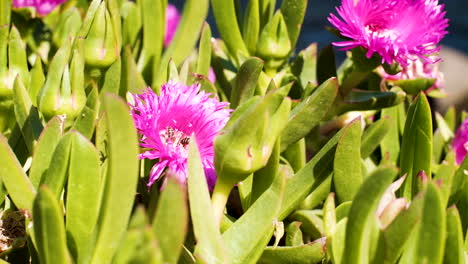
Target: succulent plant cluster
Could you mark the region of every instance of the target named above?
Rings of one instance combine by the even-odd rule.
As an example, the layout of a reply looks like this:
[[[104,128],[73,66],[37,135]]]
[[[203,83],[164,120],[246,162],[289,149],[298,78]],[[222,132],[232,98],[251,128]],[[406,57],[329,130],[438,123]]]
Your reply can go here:
[[[308,4],[320,4],[303,0],[250,0],[245,7],[233,0],[187,0],[181,13],[165,0],[0,0],[0,263],[241,263],[353,263],[465,263],[468,259],[468,158],[468,136],[466,115],[451,108],[443,115],[432,111],[428,98],[444,96],[442,75],[437,70],[439,42],[445,35],[448,24],[443,6],[436,0],[342,0],[335,14],[329,14],[330,32],[342,40],[332,44],[346,49],[346,59],[337,68],[333,46],[319,47],[314,43],[303,50],[295,50]],[[204,22],[211,7],[217,25]],[[221,38],[213,38],[211,28],[216,27]]]

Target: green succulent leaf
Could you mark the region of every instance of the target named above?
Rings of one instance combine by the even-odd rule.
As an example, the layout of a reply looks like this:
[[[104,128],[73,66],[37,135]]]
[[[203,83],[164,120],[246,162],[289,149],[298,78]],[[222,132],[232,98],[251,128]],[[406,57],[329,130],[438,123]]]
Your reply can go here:
[[[53,192],[52,192],[45,186],[41,186],[34,201],[33,214],[34,230],[36,245],[38,250],[41,263],[72,263],[66,244],[66,235],[64,226],[62,209]]]
[[[226,231],[222,235],[225,242],[227,251],[230,255],[232,263],[256,263],[260,257],[263,250],[270,240],[274,230],[275,225],[284,195],[286,179],[284,175],[278,174],[284,177],[276,177],[270,188],[263,193],[239,219]]]
[[[106,121],[108,140],[108,158],[107,175],[104,176],[104,187],[97,227],[98,231],[91,263],[106,263],[111,260],[126,229],[132,208],[135,194],[138,176],[138,151],[137,136],[135,127],[127,106],[122,100],[112,95],[105,95],[103,99],[104,110],[107,116]]]
[[[346,239],[343,259],[344,263],[356,264],[361,263],[369,263],[369,247],[370,231],[369,227],[375,216],[376,210],[381,197],[391,182],[397,174],[397,169],[393,167],[383,167],[378,169],[365,179],[354,198],[349,212],[346,230]]]
[[[67,212],[66,219],[66,226],[68,247],[73,257],[78,260],[77,263],[85,263],[83,261],[90,252],[90,242],[92,239],[94,227],[97,220],[101,195],[100,191],[102,179],[100,173],[99,160],[99,156],[98,152],[94,146],[86,137],[75,131],[74,131],[64,137],[69,135],[71,143],[68,170],[68,177],[66,203]]]
[[[300,30],[302,28],[302,24],[306,11],[308,0],[284,0],[281,4],[281,11],[283,14],[285,22],[286,23],[292,48],[296,46],[295,45],[299,36]]]
[[[168,180],[159,200],[156,217],[153,219],[152,228],[161,250],[163,257],[165,263],[177,263],[178,258],[179,258],[188,228],[188,208],[186,198],[186,191],[185,187],[169,174]]]
[[[325,239],[320,239],[310,243],[298,246],[288,247],[267,247],[258,262],[258,263],[263,264],[297,264],[320,263],[325,255]]]
[[[28,178],[24,172],[20,164],[15,155],[8,144],[7,140],[4,136],[0,134],[0,160],[2,160],[2,166],[0,166],[0,175],[2,182],[16,207],[22,209],[28,210],[30,213],[32,210],[33,202],[36,191]]]
[[[318,125],[320,121],[324,118],[330,109],[334,101],[338,91],[338,84],[336,78],[330,78],[316,89],[312,94],[292,109],[286,126],[281,135],[281,151],[283,151],[291,144],[296,142],[307,135],[312,129]]]
[[[211,31],[209,24],[205,22],[205,23],[202,30],[201,35],[199,46],[199,51],[197,64],[197,68],[196,72],[205,76],[208,76],[209,71],[211,62],[211,40],[212,36]]]
[[[256,50],[257,43],[260,31],[260,13],[259,0],[252,0],[254,1],[249,1],[246,8],[246,12],[244,18],[243,28],[242,33],[244,42],[250,54],[255,54]]]
[[[337,197],[340,202],[351,201],[359,189],[363,181],[363,175],[361,169],[361,122],[360,118],[357,118],[344,128],[344,130],[338,143],[334,160],[334,171],[333,178],[334,186],[336,191]]]
[[[421,93],[416,100],[411,106],[408,113],[405,125],[404,133],[401,146],[400,165],[402,175],[407,174],[407,178],[402,187],[402,193],[405,198],[410,198],[417,193],[420,188],[418,185],[418,174],[422,171],[424,171],[426,175],[431,176],[432,148],[432,119],[430,106],[425,95]]]
[[[464,241],[462,227],[459,212],[456,207],[451,207],[447,209],[446,224],[447,222],[447,231],[444,254],[444,263],[457,263],[461,264],[465,263]]]
[[[233,81],[231,94],[230,107],[234,109],[241,104],[245,102],[253,96],[257,85],[258,79],[263,68],[263,61],[258,58],[253,57],[245,61],[241,66],[236,76]]]
[[[23,84],[22,80],[18,76],[15,80],[13,89],[14,93],[13,97],[14,99],[14,106],[15,116],[22,133],[27,147],[30,153],[33,153],[34,149],[34,145],[37,141],[42,130],[43,130],[43,126],[39,117],[39,114],[36,107],[34,107],[28,93]]]
[[[382,157],[382,163],[386,163],[396,165],[399,157],[400,151],[400,140],[399,119],[398,117],[399,113],[398,108],[401,106],[396,106],[388,108],[382,109],[381,114],[382,118],[388,118],[388,131],[386,135],[382,140],[380,144],[380,150]]]
[[[247,56],[249,53],[245,44],[242,38],[237,18],[234,1],[216,0],[211,0],[211,4],[217,27],[220,32],[220,34],[231,54],[237,59],[241,56]]]
[[[223,240],[219,231],[219,227],[215,220],[211,204],[208,188],[195,137],[192,136],[189,144],[188,167],[188,193],[190,205],[190,210],[192,219],[194,234],[197,240],[197,244],[194,255],[198,262],[203,263],[223,263],[227,262],[228,255],[224,245]]]
[[[442,201],[440,192],[435,184],[429,181],[425,190],[424,189],[425,195],[421,218],[421,221],[417,224],[416,229],[411,235],[410,242],[407,247],[401,258],[400,263],[425,263],[429,262],[438,263],[442,263],[444,252],[446,233],[446,213]]]
[[[300,227],[303,223],[296,221],[292,221],[287,227],[286,232],[285,245],[289,247],[300,246],[304,244],[303,241],[303,235],[301,230]]]
[[[159,67],[155,67],[155,71],[153,72],[153,76],[156,76],[152,83],[152,87],[159,87],[163,82],[163,77],[166,76],[167,65],[170,59],[174,61],[176,65],[180,65],[191,53],[196,44],[203,27],[204,22],[208,13],[209,0],[187,0],[185,3],[181,19],[176,32],[170,44],[163,54]],[[216,8],[212,9],[216,12]],[[232,27],[233,24],[229,26]]]

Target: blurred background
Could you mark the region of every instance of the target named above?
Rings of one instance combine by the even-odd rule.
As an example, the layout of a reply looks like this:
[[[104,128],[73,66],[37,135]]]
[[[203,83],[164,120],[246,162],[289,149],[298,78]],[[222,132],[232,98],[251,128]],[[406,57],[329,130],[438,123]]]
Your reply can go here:
[[[444,4],[449,20],[449,34],[443,39],[442,44],[441,57],[443,61],[441,62],[440,69],[444,74],[445,80],[444,88],[447,94],[447,98],[439,99],[434,102],[438,111],[444,111],[448,106],[453,105],[460,109],[468,110],[468,68],[468,0],[439,0],[439,4]],[[313,42],[317,42],[320,48],[333,42],[339,40],[325,29],[325,26],[331,26],[327,19],[329,13],[334,12],[335,7],[340,5],[341,0],[322,0],[320,1],[309,1],[309,2],[300,37],[296,47],[297,51],[304,49]],[[211,12],[208,17],[208,22],[211,26],[215,37],[219,36],[216,30],[214,18]],[[185,0],[168,0],[180,10],[182,10]],[[342,60],[345,54],[335,49],[337,56],[337,60]],[[240,0],[243,8],[249,0]],[[279,0],[276,2],[281,3]]]

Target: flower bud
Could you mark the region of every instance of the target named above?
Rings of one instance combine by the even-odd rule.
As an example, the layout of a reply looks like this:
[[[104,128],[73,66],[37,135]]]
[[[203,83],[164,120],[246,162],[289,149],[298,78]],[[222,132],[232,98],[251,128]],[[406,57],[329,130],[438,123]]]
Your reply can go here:
[[[71,36],[75,36],[78,32],[80,28],[82,23],[81,18],[79,11],[75,8],[71,8],[64,12],[60,17],[57,28],[54,32],[52,40],[57,47],[61,47],[66,40]]]
[[[51,63],[48,75],[46,81],[39,94],[39,108],[47,120],[57,115],[66,115],[69,120],[71,120],[79,114],[84,106],[86,101],[86,95],[84,89],[84,60],[78,48],[73,51],[73,57],[69,66],[68,62],[70,49],[70,42],[68,41],[57,53]]]
[[[218,181],[233,183],[241,181],[249,174],[265,166],[271,154],[274,144],[287,122],[291,106],[291,101],[282,89],[278,89],[272,91],[262,98],[254,97],[238,107],[231,117],[225,128],[219,134],[214,143],[215,151],[215,167],[218,174]]]
[[[3,47],[0,43],[0,48],[2,55],[0,55],[0,60],[3,65],[0,65],[0,99],[4,99],[11,98],[13,91],[13,86],[14,80],[18,74],[23,82],[28,82],[29,78],[29,74],[26,57],[25,45],[21,38],[19,31],[13,26],[10,31],[8,36],[8,40]],[[8,34],[8,27],[0,28],[0,34]]]
[[[114,1],[102,1],[96,12],[89,31],[84,42],[84,52],[86,64],[98,68],[104,68],[109,66],[118,59],[120,52],[121,39],[120,34],[120,20],[116,19],[113,10],[110,6]]]
[[[278,11],[271,20],[267,23],[260,36],[256,49],[257,53],[256,55],[263,59],[265,62],[265,68],[275,69],[279,67],[287,57],[291,50],[291,44],[288,33],[287,27],[281,12]]]

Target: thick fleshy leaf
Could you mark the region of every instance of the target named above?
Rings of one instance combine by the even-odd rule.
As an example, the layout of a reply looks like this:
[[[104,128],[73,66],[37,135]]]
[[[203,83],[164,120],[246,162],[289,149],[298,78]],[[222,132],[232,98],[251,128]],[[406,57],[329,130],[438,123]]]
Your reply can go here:
[[[185,238],[188,227],[188,208],[186,198],[186,191],[185,186],[181,185],[176,179],[169,174],[169,179],[159,199],[157,212],[152,224],[152,229],[161,249],[163,257],[165,263],[177,263]]]
[[[383,138],[385,138],[390,129],[392,122],[391,118],[389,116],[385,116],[369,126],[364,132],[362,136],[361,153],[361,157],[364,159],[368,157],[379,145]]]
[[[239,105],[245,102],[253,96],[255,91],[256,86],[261,72],[263,67],[263,61],[258,58],[253,57],[253,58],[246,60],[241,66],[236,76],[233,81],[232,87],[231,98],[230,103],[231,101],[230,107],[234,109]]]
[[[43,128],[43,126],[40,120],[38,112],[36,107],[34,107],[27,91],[23,84],[22,80],[18,76],[14,83],[14,97],[14,106],[15,116],[23,135],[23,137],[30,153],[33,153],[34,146]]]
[[[345,240],[347,221],[349,219],[345,217],[337,223],[336,230],[334,235],[331,241],[331,245],[327,245],[327,252],[331,253],[331,258],[334,262],[332,263],[342,263],[342,262],[346,240],[346,238]]]
[[[100,91],[101,95],[105,94],[106,93],[110,93],[119,94],[121,80],[122,68],[122,59],[120,58],[114,62],[109,68],[106,72],[103,78],[102,83],[102,87]]]
[[[135,93],[139,93],[147,87],[147,86],[140,72],[138,72],[136,64],[133,57],[129,46],[124,48],[122,58],[122,73],[120,82],[120,86],[119,95],[123,97],[125,96],[127,92]]]
[[[55,149],[62,137],[64,125],[64,121],[62,117],[58,116],[50,120],[45,128],[42,132],[38,140],[33,156],[32,164],[29,173],[29,177],[34,187],[38,188],[40,183],[43,176],[49,168]]]
[[[125,1],[121,6],[122,22],[122,43],[124,47],[129,44],[131,45],[135,44],[139,33],[142,27],[141,8],[134,2],[129,1]]]
[[[59,200],[61,196],[63,189],[68,177],[68,170],[70,158],[70,154],[72,137],[72,133],[66,133],[62,138],[56,147],[50,162],[49,167],[41,178],[40,185],[48,185],[49,191],[54,194],[56,199]]]
[[[361,169],[361,120],[358,118],[345,127],[338,143],[334,160],[334,173],[333,178],[334,186],[336,191],[337,197],[340,202],[351,201],[359,189],[363,181],[363,177]]]
[[[300,51],[296,59],[291,66],[291,70],[294,75],[298,76],[300,80],[301,86],[305,88],[310,81],[312,86],[317,86],[317,55],[317,43],[310,44],[305,50]]]
[[[427,176],[431,177],[432,148],[432,119],[430,106],[425,95],[421,93],[416,100],[411,106],[408,113],[405,125],[404,134],[402,139],[400,161],[401,175],[407,174],[407,178],[402,187],[402,193],[405,198],[410,198],[417,193],[419,189],[417,175],[423,170]]]
[[[112,263],[118,264],[137,263],[160,264],[168,262],[163,262],[161,251],[158,245],[154,234],[149,225],[145,210],[142,206],[138,206],[135,211],[130,222],[129,228],[127,231],[120,244],[119,249],[113,259]],[[169,262],[173,263],[177,262]]]
[[[289,179],[286,186],[284,200],[282,204],[279,216],[279,220],[281,220],[288,216],[304,199],[307,195],[313,191],[317,183],[322,181],[329,176],[333,169],[333,158],[339,138],[341,137],[342,131],[339,131],[336,135],[332,137],[312,159],[293,177]]]
[[[33,204],[34,197],[36,193],[35,189],[26,175],[23,170],[15,155],[8,144],[7,139],[0,133],[0,160],[2,160],[2,166],[0,166],[0,176],[5,187],[8,193],[16,207],[21,209],[25,209],[31,212]]]
[[[442,203],[440,192],[434,183],[429,182],[425,190],[424,202],[421,220],[412,234],[407,247],[400,260],[400,263],[424,263],[429,261],[432,263],[442,263],[444,252],[446,233],[446,215],[444,206]]]
[[[290,145],[286,149],[282,154],[283,157],[288,161],[289,165],[293,168],[294,172],[297,172],[305,166],[307,158],[306,146],[306,142],[305,138],[303,138],[298,141]]]
[[[209,0],[187,0],[185,3],[183,13],[175,35],[169,46],[164,53],[158,68],[156,66],[153,75],[154,79],[152,85],[153,88],[163,84],[163,77],[167,75],[165,74],[167,65],[170,59],[174,61],[176,65],[180,65],[191,53],[196,44],[198,39],[208,12]]]
[[[195,138],[192,136],[189,146],[188,169],[188,191],[190,206],[191,217],[193,225],[194,234],[197,241],[197,244],[194,255],[198,262],[203,263],[226,263],[228,258],[223,241],[223,240],[219,231],[219,227],[215,220],[211,203],[208,187]]]
[[[305,234],[314,239],[317,239],[321,237],[325,236],[324,226],[323,222],[322,211],[320,210],[297,210],[289,217],[295,221],[303,222],[301,228]]]
[[[14,73],[15,75],[19,75],[23,83],[28,84],[29,82],[29,74],[27,62],[26,52],[23,41],[18,30],[15,26],[12,26],[10,30],[9,40],[8,47],[8,66],[10,73]],[[15,78],[18,76],[13,76],[11,77]]]
[[[85,255],[90,253],[90,241],[92,240],[93,230],[97,220],[101,193],[100,194],[102,180],[100,176],[99,155],[93,144],[84,136],[75,131],[69,134],[71,138],[70,156],[68,168],[68,176],[66,206],[67,211],[66,222],[66,226],[68,247],[75,260],[76,258],[78,263],[84,263]]]
[[[27,88],[30,97],[33,105],[36,107],[38,106],[37,98],[40,90],[45,81],[45,76],[43,70],[42,63],[40,57],[38,56],[30,73],[30,81]]]
[[[334,101],[338,91],[338,84],[336,78],[330,78],[316,89],[313,94],[308,97],[295,107],[292,110],[287,124],[281,135],[281,150],[283,151],[291,144],[306,136],[312,129],[318,125],[328,112]]]
[[[273,183],[278,174],[279,164],[280,158],[279,143],[279,139],[275,144],[271,155],[266,165],[261,169],[255,172],[252,179],[252,185],[251,189],[250,196],[249,206],[255,202]]]
[[[243,40],[237,20],[237,19],[234,1],[216,0],[211,0],[212,9],[216,20],[216,25],[220,32],[220,34],[230,52],[237,60],[239,56],[246,56],[249,54]]]
[[[199,45],[199,49],[196,73],[201,74],[205,76],[208,76],[209,71],[211,62],[211,36],[212,38],[211,30],[209,24],[205,22],[202,31]]]
[[[383,167],[378,169],[371,175],[366,178],[353,201],[349,212],[346,230],[346,239],[343,259],[344,263],[356,264],[363,263],[369,263],[369,248],[368,244],[370,239],[368,230],[369,226],[374,221],[376,211],[381,197],[398,172],[396,168],[392,167]]]
[[[243,29],[242,31],[243,39],[248,50],[251,54],[255,54],[256,50],[257,43],[260,31],[260,17],[259,0],[253,0],[248,2],[246,9],[246,13],[244,17]]]
[[[252,263],[256,263],[260,257],[264,248],[270,240],[274,230],[275,225],[284,195],[286,179],[283,174],[277,174],[282,177],[277,177],[269,189],[264,192],[238,220],[226,231],[222,235],[225,242],[227,251],[230,255],[232,263],[243,264]]]
[[[285,245],[289,247],[299,246],[304,244],[303,241],[303,235],[301,230],[300,227],[302,223],[297,221],[292,221],[288,226],[286,230],[286,234]]]
[[[167,0],[160,1],[144,0],[137,1],[140,8],[141,20],[143,36],[142,39],[142,48],[138,63],[138,69],[146,79],[146,81],[150,81],[150,78],[153,73],[153,67],[158,65],[161,57],[165,35],[165,12],[167,4]]]
[[[330,174],[326,176],[319,179],[314,183],[312,192],[300,203],[299,209],[307,209],[309,210],[314,209],[322,203],[327,197],[330,192],[332,184],[333,171],[328,173]]]
[[[132,209],[138,176],[138,147],[136,130],[131,117],[126,103],[120,99],[112,95],[105,95],[103,99],[104,110],[107,116],[106,121],[108,140],[108,159],[107,174],[105,177],[104,189],[97,226],[98,232],[94,249],[94,253],[91,263],[108,263],[114,254],[125,231]]]
[[[281,4],[281,11],[283,15],[285,22],[287,26],[288,32],[292,47],[295,47],[296,42],[299,36],[300,30],[302,28],[302,24],[306,11],[308,0],[284,0]]]
[[[97,87],[93,85],[90,92],[88,94],[86,104],[80,114],[76,119],[73,128],[85,136],[89,139],[91,139],[94,133],[97,121],[98,110],[99,104],[99,96],[98,92]]]
[[[262,264],[301,264],[320,263],[325,255],[325,239],[320,239],[310,243],[298,246],[290,247],[267,247],[263,253],[261,257],[257,263]]]
[[[456,207],[450,207],[447,211],[447,233],[445,245],[444,258],[444,263],[452,263],[457,264],[455,263],[461,264],[465,263],[464,258],[465,258],[463,234],[459,213]]]
[[[455,173],[457,168],[455,160],[455,152],[449,152],[435,174],[434,179],[438,184],[440,188],[440,192],[442,201],[442,203],[446,208],[450,195],[451,197],[452,190],[457,189],[454,185],[453,187]]]
[[[399,104],[405,100],[406,96],[405,92],[399,91],[378,92],[372,91],[362,90],[353,90],[344,98],[344,102],[338,106],[335,110],[339,114],[350,111],[360,111],[373,110],[391,107]]]
[[[381,114],[382,118],[389,118],[389,122],[390,122],[387,135],[383,138],[380,144],[380,150],[382,157],[382,163],[387,163],[391,164],[396,165],[400,152],[400,136],[398,118],[398,106],[382,109]]]
[[[409,238],[416,226],[420,222],[425,198],[424,194],[422,194],[417,196],[413,199],[409,208],[402,211],[386,228],[381,231],[381,236],[378,247],[378,250],[374,262],[395,263],[400,256],[409,240]]]
[[[36,244],[41,263],[72,263],[66,245],[66,236],[61,207],[54,194],[45,186],[41,186],[34,201],[33,214],[34,232]]]

